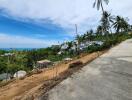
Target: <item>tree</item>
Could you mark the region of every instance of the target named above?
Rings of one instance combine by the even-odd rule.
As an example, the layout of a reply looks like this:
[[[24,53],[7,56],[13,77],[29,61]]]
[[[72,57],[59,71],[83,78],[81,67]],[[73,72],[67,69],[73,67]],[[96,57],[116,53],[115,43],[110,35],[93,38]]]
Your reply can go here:
[[[7,66],[5,62],[1,62],[0,60],[0,74],[5,73],[7,69]]]
[[[101,6],[102,9],[103,14],[105,12],[103,6],[103,1],[107,4],[109,3],[109,0],[96,0],[95,1],[93,5],[93,7],[97,6],[97,10],[99,10]]]
[[[103,29],[101,25],[100,24],[97,28],[96,33],[98,35],[102,35],[103,31]]]
[[[129,27],[129,25],[127,21],[122,17],[118,16],[116,16],[115,21],[113,24],[114,29],[115,27],[116,33],[117,33],[125,31],[128,31]]]
[[[132,25],[130,25],[130,30],[132,33]]]
[[[68,50],[72,48],[72,42],[67,42],[68,48]]]
[[[2,50],[0,50],[0,55],[2,55],[6,53],[6,51]]]
[[[100,29],[101,27],[104,34],[110,33],[108,32],[111,31],[111,24],[115,23],[113,22],[113,18],[110,13],[109,14],[106,10],[102,15],[101,21],[101,25]]]
[[[86,38],[87,36],[86,40],[91,41],[93,40],[93,33],[94,33],[92,29],[91,29],[88,31],[87,32],[86,36],[87,34]]]
[[[90,29],[89,33],[90,33],[92,36],[94,32],[93,29]]]

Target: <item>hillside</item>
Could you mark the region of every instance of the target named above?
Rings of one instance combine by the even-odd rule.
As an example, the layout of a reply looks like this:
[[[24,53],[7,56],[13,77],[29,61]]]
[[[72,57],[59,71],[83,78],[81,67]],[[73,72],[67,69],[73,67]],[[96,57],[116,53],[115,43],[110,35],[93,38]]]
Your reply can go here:
[[[26,79],[20,80],[16,80],[12,82],[7,85],[0,88],[0,94],[3,94],[1,95],[0,96],[0,100],[10,100],[14,98],[20,99],[21,98],[30,96],[32,95],[30,94],[35,95],[36,91],[41,88],[46,81],[47,83],[47,80],[49,80],[53,79],[56,75],[56,69],[57,71],[57,75],[59,75],[63,72],[68,70],[68,67],[69,63],[71,63],[75,61],[77,61],[75,60],[73,61],[66,64],[64,63],[59,64],[59,65],[53,67],[53,68],[42,70],[44,71],[39,74],[35,74],[31,76],[24,78]],[[83,62],[84,63],[86,63],[94,59],[98,56],[98,53],[92,53],[90,54],[89,54],[78,59],[77,60],[79,60]],[[101,51],[100,54],[102,54]]]

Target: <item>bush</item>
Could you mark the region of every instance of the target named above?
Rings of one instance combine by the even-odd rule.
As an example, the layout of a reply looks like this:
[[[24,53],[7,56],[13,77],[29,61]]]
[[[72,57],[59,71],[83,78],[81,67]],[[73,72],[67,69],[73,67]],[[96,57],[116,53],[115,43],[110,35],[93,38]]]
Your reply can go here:
[[[102,50],[102,46],[95,44],[90,46],[89,45],[86,49],[86,52],[91,53],[93,52]]]
[[[81,61],[78,61],[74,62],[70,64],[69,63],[69,68],[73,68],[82,66],[83,64],[83,62]]]

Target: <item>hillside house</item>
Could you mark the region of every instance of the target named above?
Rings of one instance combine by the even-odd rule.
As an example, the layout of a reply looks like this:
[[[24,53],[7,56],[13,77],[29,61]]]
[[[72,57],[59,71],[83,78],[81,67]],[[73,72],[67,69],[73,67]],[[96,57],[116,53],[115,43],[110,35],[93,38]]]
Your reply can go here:
[[[53,62],[52,62],[48,60],[40,60],[42,61],[37,61],[37,68],[41,69],[46,68],[49,66],[53,65]]]

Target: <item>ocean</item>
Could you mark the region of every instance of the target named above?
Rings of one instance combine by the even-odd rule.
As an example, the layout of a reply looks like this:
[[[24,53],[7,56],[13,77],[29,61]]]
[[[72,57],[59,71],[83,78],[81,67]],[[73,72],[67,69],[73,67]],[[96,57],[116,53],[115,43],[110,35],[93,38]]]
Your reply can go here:
[[[41,49],[39,48],[0,48],[0,50],[11,51],[11,50],[15,50],[20,51],[27,50],[27,51]]]

